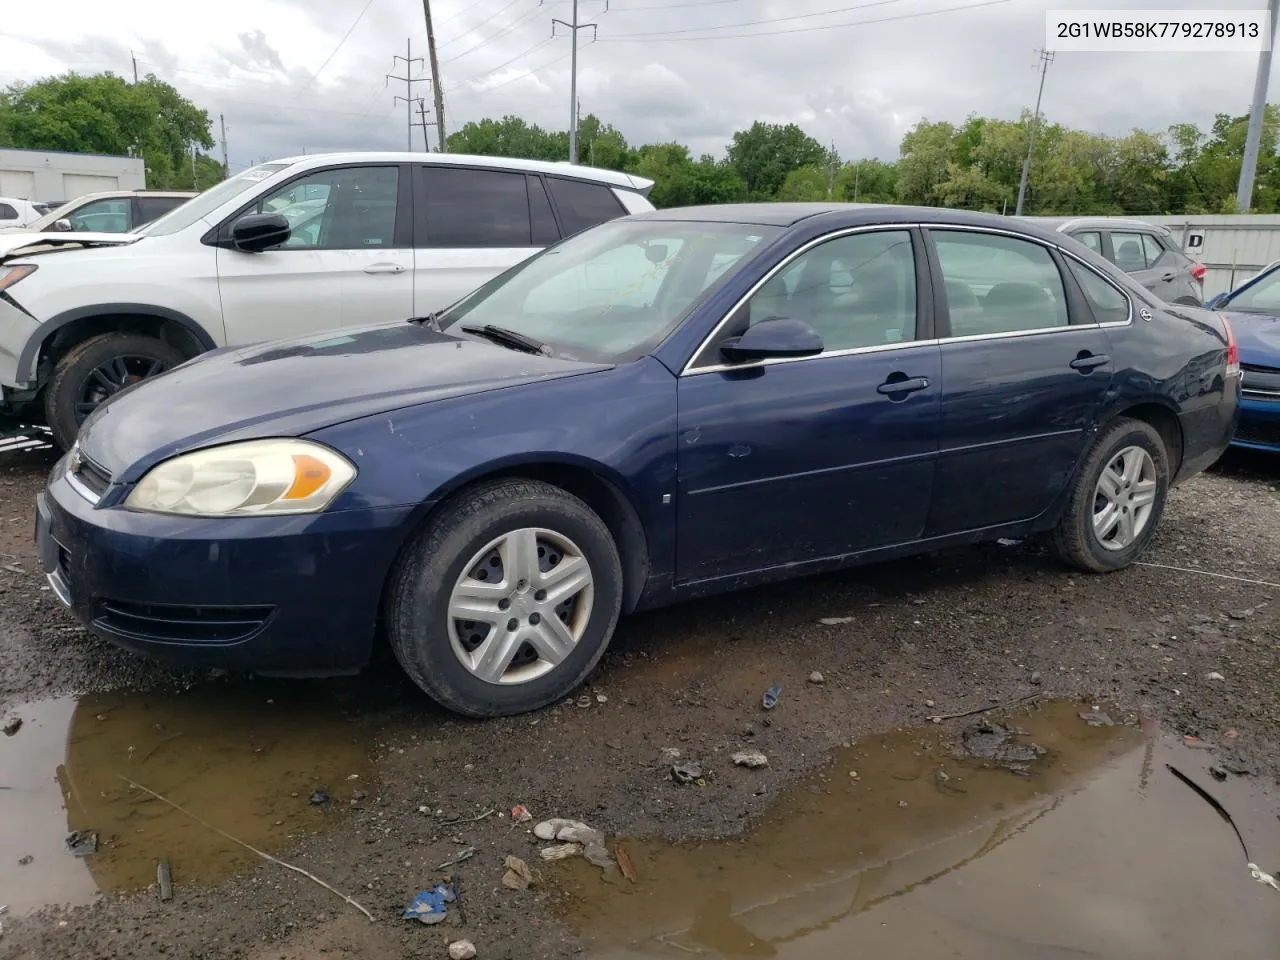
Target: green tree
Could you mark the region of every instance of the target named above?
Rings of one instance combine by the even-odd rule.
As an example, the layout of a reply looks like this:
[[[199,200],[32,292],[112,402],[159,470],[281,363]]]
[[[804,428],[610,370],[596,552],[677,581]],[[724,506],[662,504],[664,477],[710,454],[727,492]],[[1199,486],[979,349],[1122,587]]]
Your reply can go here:
[[[955,128],[948,122],[931,122],[923,118],[904,137],[901,144],[896,187],[899,200],[904,203],[930,206],[938,201],[938,186],[947,178],[948,168],[955,146]]]
[[[588,114],[579,123],[579,158],[581,162],[604,169],[623,170],[632,162],[633,153],[622,133],[612,126],[604,123],[593,114]]]
[[[780,125],[756,121],[748,130],[735,132],[728,148],[728,161],[746,184],[751,199],[772,199],[791,172],[806,166],[819,166],[827,162],[827,151],[815,140],[794,124]]]
[[[151,75],[133,85],[112,74],[85,76],[74,72],[29,83],[17,83],[0,92],[0,146],[28,149],[111,154],[143,157],[150,188],[191,187],[191,154],[199,148],[213,148],[209,114],[179,94],[176,89]],[[198,175],[195,180],[207,185]]]
[[[448,152],[457,153],[556,161],[568,159],[568,132],[550,132],[512,115],[507,115],[499,120],[487,119],[469,122],[447,138]]]

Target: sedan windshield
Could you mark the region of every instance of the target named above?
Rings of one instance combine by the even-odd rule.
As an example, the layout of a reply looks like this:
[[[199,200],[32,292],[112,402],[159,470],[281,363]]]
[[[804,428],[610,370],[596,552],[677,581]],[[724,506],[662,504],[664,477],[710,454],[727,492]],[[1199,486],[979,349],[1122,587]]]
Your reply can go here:
[[[1234,311],[1275,315],[1280,315],[1280,269],[1277,269],[1228,299],[1222,308]]]
[[[494,279],[441,315],[440,328],[470,335],[490,327],[517,335],[559,356],[603,362],[622,362],[640,358],[662,341],[695,303],[722,282],[734,267],[780,233],[780,228],[747,224],[643,219],[613,221],[585,231]]]

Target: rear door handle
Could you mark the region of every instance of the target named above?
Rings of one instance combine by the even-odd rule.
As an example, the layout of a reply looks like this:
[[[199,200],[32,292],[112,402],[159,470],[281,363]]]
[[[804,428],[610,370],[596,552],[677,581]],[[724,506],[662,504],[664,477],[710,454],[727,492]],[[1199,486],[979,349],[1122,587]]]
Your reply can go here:
[[[929,386],[929,379],[922,377],[914,378],[890,379],[877,387],[877,392],[883,395],[907,394],[925,389]]]
[[[1083,373],[1087,373],[1099,367],[1105,366],[1111,362],[1109,356],[1105,355],[1099,355],[1083,354],[1070,362],[1070,366],[1074,369]]]
[[[1170,271],[1161,275],[1161,280],[1167,282],[1175,280],[1177,276],[1176,272]]]
[[[396,274],[404,272],[406,268],[402,264],[384,262],[369,265],[364,268],[364,272],[368,274]]]

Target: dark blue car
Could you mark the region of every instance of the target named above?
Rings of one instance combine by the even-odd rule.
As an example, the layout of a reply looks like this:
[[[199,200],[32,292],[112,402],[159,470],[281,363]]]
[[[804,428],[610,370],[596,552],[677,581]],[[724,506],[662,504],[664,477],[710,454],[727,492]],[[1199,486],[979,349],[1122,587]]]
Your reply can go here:
[[[37,537],[52,588],[92,630],[126,647],[209,665],[291,675],[354,671],[368,660],[380,623],[406,672],[437,701],[469,715],[528,711],[567,695],[592,671],[623,613],[716,591],[964,543],[1047,532],[1067,563],[1101,573],[1131,564],[1154,535],[1170,486],[1208,467],[1227,446],[1236,417],[1240,379],[1230,332],[1217,314],[1162,303],[1107,262],[1065,236],[1019,221],[931,208],[747,205],[659,211],[589,229],[512,269],[436,317],[210,354],[120,394],[93,414],[38,501]]]
[[[1280,454],[1280,264],[1275,264],[1232,292],[1220,295],[1209,302],[1208,307],[1224,312],[1238,339],[1240,358],[1243,375],[1239,422],[1233,441],[1236,446]]]

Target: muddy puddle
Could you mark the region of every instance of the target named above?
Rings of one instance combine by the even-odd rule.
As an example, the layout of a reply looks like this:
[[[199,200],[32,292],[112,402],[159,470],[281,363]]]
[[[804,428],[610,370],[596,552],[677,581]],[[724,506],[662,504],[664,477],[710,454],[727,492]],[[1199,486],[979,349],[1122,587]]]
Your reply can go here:
[[[1054,703],[1010,715],[1007,729],[973,726],[963,735],[936,727],[872,737],[840,752],[833,767],[783,794],[744,838],[677,845],[624,840],[637,880],[605,875],[580,860],[548,866],[547,880],[565,892],[563,917],[586,944],[586,956],[603,960],[646,957],[801,958],[895,957],[928,958],[1062,958],[1275,957],[1280,933],[1280,893],[1251,879],[1237,835],[1209,804],[1168,771],[1170,763],[1214,795],[1233,816],[1255,861],[1268,873],[1280,872],[1280,800],[1249,777],[1227,775],[1221,783],[1208,771],[1218,756],[1135,726],[1086,724],[1079,703]],[[768,785],[766,770],[721,769],[719,776],[755,776]]]
[[[353,799],[375,791],[368,752],[371,724],[359,714],[357,698],[307,684],[215,683],[183,693],[122,693],[40,701],[15,707],[3,716],[23,720],[15,734],[0,737],[0,902],[17,916],[48,904],[84,904],[97,893],[131,892],[155,883],[158,862],[169,862],[174,885],[214,883],[253,864],[255,856],[122,779],[151,789],[213,825],[267,852],[278,852],[335,823]],[[78,855],[68,847],[68,837],[78,832]]]

